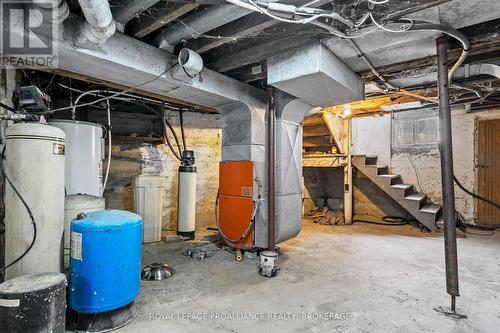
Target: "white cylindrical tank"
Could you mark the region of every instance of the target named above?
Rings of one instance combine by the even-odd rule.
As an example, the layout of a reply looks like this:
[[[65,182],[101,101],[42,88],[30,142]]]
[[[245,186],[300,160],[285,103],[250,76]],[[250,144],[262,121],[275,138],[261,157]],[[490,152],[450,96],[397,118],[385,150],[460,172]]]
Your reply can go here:
[[[196,167],[192,166],[181,165],[179,168],[178,181],[178,213],[177,234],[190,239],[194,239],[195,235],[196,204]]]
[[[6,280],[25,274],[62,271],[63,255],[62,249],[63,245],[64,211],[65,134],[61,129],[48,125],[36,123],[20,123],[8,127],[6,131],[5,172],[32,212],[36,223],[36,240],[30,251],[18,262],[6,270]],[[29,247],[32,242],[34,235],[33,225],[27,210],[19,197],[8,182],[6,182],[5,197],[6,214],[5,218],[6,230],[5,263],[9,264],[19,258]]]
[[[65,200],[64,223],[64,267],[67,268],[69,263],[70,245],[70,228],[71,222],[76,218],[79,213],[88,213],[96,211],[105,210],[105,199],[101,197],[94,196],[82,194],[75,195],[66,196]]]
[[[165,185],[165,177],[152,175],[143,174],[135,177],[134,192],[134,212],[143,218],[143,243],[148,243],[161,241],[162,221],[163,196]]]
[[[102,196],[103,176],[104,142],[102,136],[102,126],[84,121],[64,120],[51,120],[50,125],[55,126],[63,130],[66,135],[66,169],[65,186],[67,195],[78,194],[87,194],[95,196]]]

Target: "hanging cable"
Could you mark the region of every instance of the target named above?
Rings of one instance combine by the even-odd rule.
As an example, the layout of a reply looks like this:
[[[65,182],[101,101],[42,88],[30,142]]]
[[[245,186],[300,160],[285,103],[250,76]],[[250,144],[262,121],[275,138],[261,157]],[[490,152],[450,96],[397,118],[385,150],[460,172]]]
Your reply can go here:
[[[12,262],[1,268],[0,267],[0,272],[4,272],[8,268],[12,266],[18,262],[28,254],[33,247],[36,241],[37,237],[37,228],[35,220],[33,213],[24,199],[12,182],[9,178],[6,173],[3,165],[3,161],[0,161],[0,168],[4,178],[9,184],[20,200],[24,206],[31,220],[33,229],[33,237],[31,242],[27,249],[16,259]]]
[[[110,170],[111,159],[112,149],[112,133],[111,116],[110,99],[106,100],[107,104],[107,114],[108,128],[107,132],[108,140],[108,158],[105,177],[102,190],[101,192],[101,196],[103,196],[107,183]]]

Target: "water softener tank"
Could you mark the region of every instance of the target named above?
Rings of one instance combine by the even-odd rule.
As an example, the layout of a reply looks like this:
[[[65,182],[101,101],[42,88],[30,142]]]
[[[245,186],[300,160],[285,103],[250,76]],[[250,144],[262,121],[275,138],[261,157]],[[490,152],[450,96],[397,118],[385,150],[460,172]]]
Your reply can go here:
[[[48,272],[61,272],[63,259],[62,252],[62,244],[64,224],[64,172],[65,134],[61,129],[40,123],[20,123],[9,126],[6,131],[5,173],[33,213],[36,227],[36,239],[28,253],[15,264],[6,270],[6,279],[10,279],[21,275]],[[10,183],[6,181],[5,196],[6,215],[5,220],[5,264],[10,264],[23,255],[33,242],[35,231],[33,224],[27,209],[20,198],[15,192]]]
[[[101,313],[118,309],[131,303],[139,293],[141,264],[142,218],[139,215],[125,211],[112,210],[93,212],[81,216],[71,222],[71,248],[69,282],[69,306],[74,310],[80,313]]]

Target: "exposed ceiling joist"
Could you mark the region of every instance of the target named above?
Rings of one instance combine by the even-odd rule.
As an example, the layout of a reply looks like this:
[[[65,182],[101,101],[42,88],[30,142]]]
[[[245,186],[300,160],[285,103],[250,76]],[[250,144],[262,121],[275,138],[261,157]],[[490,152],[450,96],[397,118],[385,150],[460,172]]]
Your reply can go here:
[[[128,34],[137,38],[142,38],[168,24],[199,6],[197,3],[181,3],[173,4],[162,0],[157,6],[153,7],[147,15],[143,13],[139,15],[139,17],[133,20],[128,24],[127,29]]]

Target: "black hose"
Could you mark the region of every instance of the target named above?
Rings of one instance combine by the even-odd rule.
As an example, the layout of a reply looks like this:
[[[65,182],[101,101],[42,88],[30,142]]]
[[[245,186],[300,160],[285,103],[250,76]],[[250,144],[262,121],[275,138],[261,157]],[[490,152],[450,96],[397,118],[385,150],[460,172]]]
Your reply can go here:
[[[4,267],[0,268],[0,272],[4,271],[18,262],[29,253],[29,252],[33,247],[35,243],[37,236],[37,229],[36,224],[33,213],[26,202],[22,196],[8,177],[4,171],[3,164],[0,160],[0,168],[4,177],[12,188],[21,201],[25,207],[27,211],[32,222],[33,230],[33,237],[31,243],[24,253],[12,262]]]
[[[393,226],[401,226],[406,225],[412,222],[416,221],[416,220],[412,218],[408,218],[397,216],[385,216],[380,219],[384,222],[365,220],[361,220],[357,219],[353,220],[353,223],[361,223],[378,225]]]
[[[16,113],[17,113],[19,112],[15,109],[5,104],[1,103],[0,102],[0,107],[1,107],[9,111]]]
[[[480,196],[465,188],[460,182],[454,174],[454,180],[458,187],[463,191],[473,197],[477,199],[487,203],[492,206],[500,210],[500,204],[499,204],[488,199]]]
[[[181,133],[183,146],[184,152],[187,149],[186,144],[184,128],[183,113],[182,109],[181,111],[179,111],[180,123]]]
[[[164,132],[163,138],[165,142],[168,146],[175,158],[181,161],[182,153],[180,149],[180,145],[178,137],[173,127],[163,114],[163,115],[157,110],[145,104],[133,101],[131,103],[145,108],[158,116],[162,120],[162,124]],[[167,127],[170,129],[174,137],[179,153],[176,152],[168,137],[167,131]],[[163,107],[163,113],[165,110]]]

